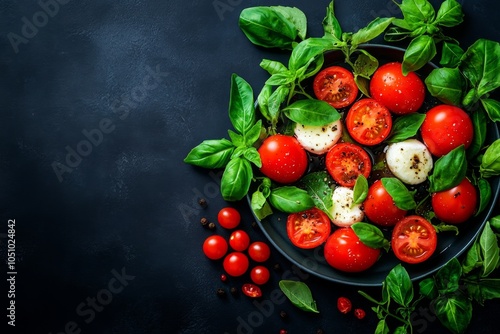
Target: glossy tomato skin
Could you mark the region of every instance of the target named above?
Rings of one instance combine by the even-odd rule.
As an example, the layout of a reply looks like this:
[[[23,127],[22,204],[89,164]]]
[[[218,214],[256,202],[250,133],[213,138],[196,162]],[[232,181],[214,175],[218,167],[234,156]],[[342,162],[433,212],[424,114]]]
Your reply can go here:
[[[402,261],[411,264],[415,264],[423,262],[432,256],[437,246],[437,234],[435,229],[431,223],[421,216],[415,215],[411,215],[404,218],[394,226],[391,241],[392,250],[397,258]]]
[[[247,272],[249,265],[249,260],[247,256],[243,253],[239,252],[231,252],[224,258],[223,265],[225,272],[231,276],[236,277],[241,276]]]
[[[241,219],[241,215],[240,214],[235,208],[230,207],[226,207],[219,210],[217,218],[219,223],[223,228],[230,229],[236,228],[240,223]]]
[[[337,144],[329,150],[326,156],[325,162],[327,170],[334,180],[342,186],[349,187],[353,187],[358,176],[361,174],[368,178],[372,169],[372,165],[370,157],[366,151],[358,145],[346,142]]]
[[[376,249],[369,247],[362,243],[351,227],[338,228],[333,232],[326,242],[324,249],[324,256],[328,264],[334,268],[346,272],[360,272],[366,270],[375,264],[380,255],[380,249]]]
[[[348,132],[355,141],[363,145],[371,146],[379,144],[389,136],[392,126],[392,118],[388,109],[384,106],[375,100],[370,98],[365,98],[359,100],[351,106],[347,114],[346,121],[345,121]]]
[[[250,274],[251,279],[254,283],[258,285],[262,285],[268,282],[270,278],[270,272],[266,267],[262,266],[255,266],[255,267],[251,269]]]
[[[232,232],[229,238],[229,244],[233,250],[243,252],[241,251],[245,251],[248,247],[250,243],[250,239],[249,234],[242,230],[237,230],[233,232]]]
[[[227,253],[228,249],[228,244],[226,240],[222,236],[218,235],[213,235],[206,238],[203,244],[203,251],[206,256],[210,259],[215,260],[221,259]]]
[[[370,221],[380,226],[389,227],[393,226],[407,214],[407,211],[399,208],[395,205],[394,201],[383,185],[381,181],[377,179],[370,187],[366,198],[363,204],[363,210]]]
[[[249,247],[248,248],[248,253],[251,259],[257,262],[264,262],[268,260],[270,256],[271,251],[269,246],[265,243],[261,241],[256,241],[252,243],[251,243]]]
[[[408,73],[405,77],[402,72],[402,64],[399,62],[392,62],[380,66],[374,73],[370,82],[370,93],[372,97],[386,107],[395,114],[400,115],[416,112],[422,105],[425,99],[425,85],[417,74],[413,72]]]
[[[321,210],[316,207],[300,212],[289,214],[287,221],[287,234],[291,242],[297,247],[305,249],[309,249],[317,247],[325,242],[330,234],[331,230],[331,222],[328,216]]]
[[[306,151],[295,137],[280,134],[267,137],[258,150],[262,163],[261,172],[272,180],[280,183],[287,184],[292,183],[300,179],[306,171],[308,166],[308,157]]]
[[[446,223],[453,224],[459,224],[466,221],[476,212],[478,203],[478,194],[474,185],[466,178],[463,179],[459,185],[450,189],[432,194],[431,204],[436,217]]]
[[[341,66],[331,66],[320,71],[315,77],[313,84],[313,90],[317,98],[327,102],[335,108],[341,108],[349,106],[355,101],[359,90],[355,82],[352,72]]]
[[[439,105],[430,109],[427,113],[424,121],[421,127],[421,133],[424,144],[428,147],[429,151],[436,157],[440,157],[448,153],[455,148],[463,144],[467,149],[472,141],[474,132],[472,122],[468,114],[460,108],[449,105]]]
[[[247,296],[251,298],[258,298],[262,296],[262,290],[256,285],[249,283],[244,283],[242,287],[242,292]]]

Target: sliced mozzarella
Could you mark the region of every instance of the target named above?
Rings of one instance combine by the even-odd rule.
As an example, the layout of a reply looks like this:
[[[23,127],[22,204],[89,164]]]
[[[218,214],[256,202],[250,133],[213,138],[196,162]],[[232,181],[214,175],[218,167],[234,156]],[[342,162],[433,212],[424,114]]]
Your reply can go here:
[[[339,120],[324,126],[315,126],[296,124],[294,130],[295,135],[300,144],[309,152],[320,155],[325,153],[334,145],[338,142],[342,134],[342,122]]]
[[[412,185],[419,184],[425,181],[433,167],[433,162],[431,154],[425,145],[421,142],[415,139],[409,139],[401,142],[390,144],[386,151],[386,157],[387,165],[391,172],[404,183]]]
[[[346,187],[339,186],[335,189],[332,196],[333,204],[332,208],[331,213],[333,219],[332,222],[336,225],[340,227],[345,227],[350,226],[354,223],[362,221],[364,217],[364,213],[361,208],[361,204],[353,204],[353,189]]]

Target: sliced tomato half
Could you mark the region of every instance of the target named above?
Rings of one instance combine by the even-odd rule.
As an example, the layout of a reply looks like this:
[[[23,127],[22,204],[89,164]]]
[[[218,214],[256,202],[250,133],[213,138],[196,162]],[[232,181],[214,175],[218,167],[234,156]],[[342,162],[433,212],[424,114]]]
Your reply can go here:
[[[364,149],[358,145],[351,143],[339,143],[332,147],[328,152],[325,159],[326,169],[336,182],[345,187],[353,187],[358,176],[361,174],[368,178],[372,169],[372,165],[370,157]]]
[[[359,90],[355,82],[352,72],[341,66],[332,66],[324,69],[317,74],[313,83],[313,89],[315,94],[318,99],[327,102],[335,108],[342,108],[351,105],[356,99]]]
[[[287,221],[287,234],[292,243],[299,248],[308,249],[314,248],[325,242],[329,236],[331,231],[331,222],[328,216],[321,210],[317,208],[313,208],[305,211],[289,214]]]
[[[370,146],[378,144],[385,140],[390,133],[392,126],[392,118],[389,110],[384,106],[375,100],[370,98],[366,98],[358,101],[351,107],[347,114],[346,121],[346,126],[349,133],[355,141],[361,144]]]
[[[411,215],[404,218],[396,224],[393,230],[392,239],[391,243],[393,251],[397,258],[404,262],[412,264],[420,263],[428,259],[435,252],[437,245],[437,234],[435,229],[431,223],[421,216],[415,215]]]

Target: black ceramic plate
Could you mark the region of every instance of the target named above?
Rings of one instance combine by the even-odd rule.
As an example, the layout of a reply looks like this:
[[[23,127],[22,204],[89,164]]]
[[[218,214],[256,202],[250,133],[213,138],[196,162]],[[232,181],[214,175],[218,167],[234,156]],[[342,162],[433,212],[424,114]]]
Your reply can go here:
[[[310,250],[301,249],[296,247],[289,241],[286,230],[286,223],[287,215],[280,212],[276,213],[262,220],[256,219],[259,225],[270,242],[277,249],[287,258],[301,269],[321,278],[335,282],[360,286],[380,286],[390,270],[400,262],[391,252],[387,253],[383,252],[381,259],[370,269],[361,273],[352,274],[338,271],[327,264],[323,256],[323,246]],[[449,260],[462,254],[472,243],[491,214],[497,201],[500,188],[500,178],[491,179],[493,195],[490,205],[478,216],[459,226],[460,232],[458,236],[451,232],[441,232],[438,237],[438,246],[432,257],[423,263],[415,265],[404,265],[413,280],[422,278],[434,272],[446,264]],[[381,45],[367,45],[363,47],[379,60],[381,64],[390,61],[402,61],[404,49]],[[330,52],[325,55],[325,67],[343,62],[343,55],[339,52]],[[488,128],[488,135],[487,142],[491,142],[500,137],[496,124],[490,124]],[[418,73],[424,77],[436,66],[429,64]],[[435,104],[431,99],[427,99],[426,104]]]

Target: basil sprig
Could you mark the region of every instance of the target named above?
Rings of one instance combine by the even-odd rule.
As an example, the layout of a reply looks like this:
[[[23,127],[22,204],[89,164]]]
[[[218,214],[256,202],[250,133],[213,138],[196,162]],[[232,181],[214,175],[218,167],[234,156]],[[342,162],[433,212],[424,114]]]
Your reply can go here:
[[[231,140],[226,139],[214,140],[206,140],[191,150],[184,159],[185,163],[209,169],[224,168],[221,183],[221,193],[224,199],[230,201],[240,200],[248,193],[253,177],[252,164],[261,168],[261,159],[253,144],[261,137],[262,121],[256,121],[253,92],[250,85],[242,78],[233,73],[231,80],[231,85],[229,109],[229,117],[235,131],[229,130],[228,133]]]
[[[447,154],[437,159],[434,165],[433,173],[429,177],[429,191],[432,193],[449,189],[456,186],[465,178],[467,170],[467,164],[465,148],[461,145],[451,151]]]
[[[382,248],[389,252],[390,247],[390,241],[387,240],[379,228],[372,224],[361,222],[352,224],[351,226],[355,233],[359,238],[362,243],[369,247],[377,249]]]
[[[392,198],[395,204],[399,209],[406,210],[411,210],[415,209],[417,205],[414,196],[417,191],[410,192],[406,187],[399,179],[392,177],[385,177],[381,179],[382,185]]]

